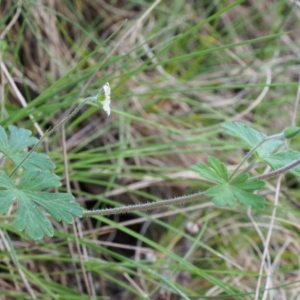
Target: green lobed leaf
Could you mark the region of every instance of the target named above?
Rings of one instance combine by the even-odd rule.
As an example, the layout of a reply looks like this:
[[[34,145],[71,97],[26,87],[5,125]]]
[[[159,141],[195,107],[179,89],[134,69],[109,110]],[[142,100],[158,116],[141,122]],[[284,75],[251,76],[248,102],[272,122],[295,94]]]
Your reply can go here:
[[[191,169],[195,171],[205,178],[219,184],[208,189],[205,193],[206,196],[212,198],[212,201],[218,206],[225,206],[227,205],[232,208],[236,207],[237,202],[247,206],[251,206],[257,209],[261,209],[264,208],[264,198],[260,196],[255,195],[251,192],[262,188],[266,183],[262,181],[254,178],[249,178],[249,174],[245,173],[236,176],[233,180],[229,181],[228,176],[228,171],[226,165],[216,158],[212,156],[208,156],[208,161],[211,167],[209,167],[201,163],[192,166]]]
[[[43,172],[36,170],[32,170],[34,171],[25,172],[22,178],[22,179],[18,185],[18,188],[23,190],[34,191],[40,190],[48,188],[61,186],[60,178],[56,175],[52,173],[49,171],[43,171]]]
[[[16,127],[11,125],[9,128],[10,134],[9,139],[3,127],[0,126],[0,151],[13,162],[15,166],[19,165],[19,164],[25,157],[27,153],[23,152],[29,147],[37,144],[39,140],[36,138],[31,136],[32,132],[26,129]],[[47,155],[33,152],[26,160],[21,167],[26,170],[32,170],[36,169],[43,170],[51,170],[55,168],[55,164],[51,161]]]
[[[267,137],[265,134],[252,128],[244,123],[240,122],[224,122],[220,124],[220,127],[224,129],[227,134],[235,137],[243,141],[248,147],[250,149],[254,147],[263,139]],[[258,147],[256,151],[259,157],[263,159],[265,157],[269,155],[281,147],[284,143],[283,141],[271,139],[265,142],[260,146]]]
[[[63,193],[31,193],[27,192],[27,195],[31,194],[31,200],[43,207],[46,211],[50,213],[56,221],[62,221],[71,224],[73,221],[73,216],[81,217],[83,210],[79,203],[73,202],[74,198],[71,194]]]
[[[1,187],[7,189],[14,188],[14,184],[12,180],[7,176],[7,174],[2,171],[0,171],[0,189],[1,191]]]
[[[13,202],[15,198],[15,196],[10,192],[12,191],[4,191],[0,190],[0,214],[6,213],[9,209]]]
[[[228,206],[233,208],[236,207],[236,200],[232,191],[228,183],[224,183],[226,184],[219,185],[208,189],[205,193],[206,196],[212,198],[213,201],[215,205],[223,207],[228,205]]]
[[[257,209],[264,209],[264,199],[262,196],[254,195],[253,191],[260,189],[265,185],[265,182],[254,178],[249,178],[249,174],[243,173],[234,178],[233,180],[225,182],[217,182],[220,184],[208,189],[205,193],[206,196],[212,198],[212,201],[218,206],[225,206],[227,205],[232,208],[236,207],[237,202],[247,206],[251,206]],[[221,176],[227,175],[227,169],[224,171],[222,163],[218,160],[214,158],[210,158],[210,164],[214,166],[214,171],[218,169],[218,174],[223,175]],[[207,175],[202,171],[208,168],[212,172],[211,168],[201,166],[199,172],[202,176]]]
[[[6,153],[8,152],[8,139],[5,131],[3,127],[1,125],[0,128],[0,151],[5,154]]]
[[[237,176],[233,179],[231,180],[231,184],[236,185],[242,184],[243,183],[248,180],[249,176],[249,174],[247,173],[243,173]]]
[[[215,171],[204,164],[203,163],[199,163],[191,166],[190,169],[198,173],[204,178],[208,179],[210,181],[214,182],[221,183],[225,182],[223,178],[220,178],[218,174]]]
[[[10,137],[8,138],[6,133],[3,127],[1,125],[0,128],[0,151],[6,155],[8,156],[15,153],[20,152],[24,149],[30,146],[35,145],[38,141],[38,139],[34,137],[31,137],[31,131],[23,128],[18,128],[12,125],[8,126],[10,133]]]
[[[212,198],[213,202],[218,206],[225,206],[227,205],[232,208],[236,208],[237,201],[246,206],[250,206],[257,209],[264,209],[264,200],[265,200],[262,196],[256,195],[247,190],[252,190],[251,183],[250,183],[249,187],[245,186],[245,190],[239,187],[228,183],[225,183],[208,189],[205,193],[206,196]],[[263,181],[259,186],[265,185]]]
[[[242,204],[246,206],[250,206],[256,209],[261,210],[265,208],[264,201],[265,201],[264,197],[245,191],[238,189],[234,189],[234,194],[237,200]]]
[[[60,185],[59,177],[48,171],[41,171],[35,170],[33,171],[26,171],[19,185],[15,185],[11,179],[3,172],[0,172],[0,213],[6,213],[14,201],[17,201],[18,205],[13,224],[15,229],[20,231],[25,230],[25,233],[31,238],[35,240],[41,239],[44,235],[53,236],[53,229],[51,223],[45,214],[41,211],[40,207],[43,207],[56,221],[63,221],[68,223],[72,223],[74,217],[82,217],[83,209],[78,203],[74,202],[74,198],[71,194],[63,193],[53,193],[41,192],[40,190]]]
[[[244,173],[239,175],[230,183],[231,185],[243,190],[250,191],[252,191],[260,189],[264,187],[265,186],[265,182],[254,178],[253,179],[249,179],[249,174]]]
[[[42,153],[32,152],[30,156],[23,162],[22,167],[23,169],[28,170],[52,170],[55,168],[55,164],[51,161],[48,155]],[[9,155],[10,160],[14,163],[15,166],[19,165],[23,160],[26,157],[27,153],[17,153]]]
[[[228,181],[228,172],[227,168],[225,164],[215,157],[213,156],[209,156],[208,158],[208,162],[211,166],[218,176],[226,181]]]
[[[208,163],[212,166],[210,167],[209,167],[202,163],[199,163],[190,167],[192,170],[198,173],[203,177],[209,180],[214,182],[221,183],[227,182],[228,178],[228,173],[226,165],[220,161],[220,160],[215,157],[211,156],[208,157]]]
[[[18,231],[22,231],[25,230],[25,234],[29,236],[32,240],[37,240],[41,239],[45,235],[52,237],[54,232],[52,225],[50,221],[42,212],[32,200],[28,194],[21,191],[21,192],[17,191],[15,194],[18,198],[18,207],[17,211],[14,215],[15,218],[13,224],[14,228]]]

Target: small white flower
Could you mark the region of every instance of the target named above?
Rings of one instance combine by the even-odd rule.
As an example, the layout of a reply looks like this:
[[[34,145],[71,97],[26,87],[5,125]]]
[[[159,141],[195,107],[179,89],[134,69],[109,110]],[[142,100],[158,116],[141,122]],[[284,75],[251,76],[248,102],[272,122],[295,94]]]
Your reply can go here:
[[[106,83],[102,88],[97,95],[83,99],[81,102],[88,102],[89,104],[99,106],[99,104],[101,104],[103,109],[107,114],[107,116],[110,116],[111,109],[110,108],[110,104],[111,100],[110,98],[111,92],[109,83]],[[103,94],[104,91],[104,96]]]
[[[102,104],[103,108],[103,110],[108,114],[106,115],[110,116],[110,104],[111,100],[110,99],[111,91],[109,83],[106,83],[103,87],[105,98],[105,100],[100,102]]]

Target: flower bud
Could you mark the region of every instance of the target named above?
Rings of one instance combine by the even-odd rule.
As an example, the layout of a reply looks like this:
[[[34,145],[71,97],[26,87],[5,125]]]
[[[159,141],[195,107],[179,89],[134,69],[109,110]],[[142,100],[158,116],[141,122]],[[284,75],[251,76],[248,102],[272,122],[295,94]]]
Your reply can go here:
[[[300,133],[300,127],[294,126],[290,126],[292,127],[288,127],[283,131],[285,138],[290,139],[296,136]]]

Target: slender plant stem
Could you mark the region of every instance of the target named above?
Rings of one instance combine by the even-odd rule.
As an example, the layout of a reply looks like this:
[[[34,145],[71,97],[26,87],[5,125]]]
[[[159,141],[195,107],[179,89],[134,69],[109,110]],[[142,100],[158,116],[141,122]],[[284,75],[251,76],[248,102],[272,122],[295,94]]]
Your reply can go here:
[[[15,168],[9,176],[10,177],[12,177],[16,172],[28,158],[43,141],[49,136],[58,128],[60,127],[77,114],[80,110],[87,102],[96,99],[93,97],[87,97],[89,98],[85,98],[67,117],[63,119],[55,126],[51,129],[46,131],[42,137],[40,139],[37,144],[36,143],[23,159]]]
[[[259,147],[264,143],[269,140],[274,139],[278,139],[283,138],[283,136],[280,132],[280,134],[278,134],[270,136],[266,136],[255,146],[250,150],[239,164],[232,174],[230,175],[229,180],[229,181],[234,178],[234,176],[240,168],[248,158],[250,158],[252,155],[257,149]]]
[[[264,143],[267,139],[267,137],[264,137],[257,145],[250,150],[239,164],[235,170],[234,171],[229,178],[229,182],[233,177],[234,179],[234,176],[240,168],[244,163],[244,162],[248,160],[256,150],[256,149]]]
[[[134,212],[132,211],[150,210],[165,206],[176,205],[178,205],[196,201],[204,197],[204,195],[205,191],[190,195],[188,195],[179,197],[172,199],[164,200],[156,202],[148,202],[150,203],[132,205],[106,209],[102,210],[86,211],[83,214],[84,217],[87,217],[101,215],[108,215],[125,213]]]
[[[256,178],[262,180],[268,178],[276,176],[285,172],[295,167],[300,164],[300,158],[293,162],[281,168],[275,170],[266,174],[260,175],[254,178]]]

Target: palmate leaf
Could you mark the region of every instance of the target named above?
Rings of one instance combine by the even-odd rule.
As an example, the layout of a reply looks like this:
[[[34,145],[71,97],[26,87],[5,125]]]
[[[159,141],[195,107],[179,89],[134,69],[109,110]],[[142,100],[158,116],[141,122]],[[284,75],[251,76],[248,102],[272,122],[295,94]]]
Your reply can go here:
[[[264,197],[257,195],[253,194],[253,191],[257,190],[262,188],[265,184],[264,182],[256,179],[249,179],[249,174],[241,174],[235,178],[232,182],[227,182],[214,187],[208,189],[205,193],[206,196],[212,198],[213,202],[218,206],[225,206],[227,205],[233,208],[236,207],[237,202],[238,202],[246,206],[250,206],[257,209],[264,209]]]
[[[31,137],[31,131],[22,128],[18,128],[10,124],[9,128],[10,134],[10,135],[9,139],[3,127],[0,126],[0,151],[7,155],[9,155],[20,152],[21,151],[27,147],[36,144],[38,141],[38,139],[34,137]]]
[[[243,141],[248,148],[250,149],[256,146],[262,139],[267,137],[265,134],[252,128],[244,123],[240,122],[224,122],[219,125],[224,129],[227,134],[235,137]],[[261,159],[269,155],[281,147],[284,143],[284,141],[271,139],[263,143],[262,145],[258,147],[256,151],[258,155]]]
[[[25,230],[25,233],[31,238],[35,240],[41,239],[44,235],[53,236],[53,228],[50,221],[41,210],[41,207],[50,214],[56,221],[63,221],[67,223],[72,223],[74,217],[81,217],[83,210],[79,203],[74,202],[74,198],[71,194],[63,193],[50,193],[39,191],[47,188],[59,186],[61,185],[58,176],[48,171],[33,170],[33,171],[24,172],[24,175],[19,185],[15,185],[14,183],[4,172],[0,171],[0,214],[6,213],[14,201],[18,202],[17,210],[14,216],[15,218],[13,224],[14,228],[19,231]]]
[[[250,206],[257,209],[264,209],[264,198],[261,196],[253,194],[254,191],[262,188],[265,184],[263,181],[249,178],[249,175],[245,173],[241,174],[236,177],[231,181],[228,180],[228,172],[225,164],[218,160],[217,158],[210,156],[208,160],[210,167],[200,163],[191,167],[195,171],[205,178],[216,183],[219,184],[209,189],[205,192],[205,196],[212,198],[213,202],[218,206],[225,206],[236,207],[237,202],[238,202],[246,206]]]
[[[12,125],[8,127],[10,132],[10,136],[8,137],[3,127],[0,126],[0,152],[1,152],[14,163],[15,166],[19,165],[19,164],[25,157],[28,154],[23,152],[25,149],[38,143],[39,140],[36,138],[31,136],[31,131],[22,128],[18,128]],[[33,152],[26,160],[22,165],[22,168],[26,170],[33,170],[37,169],[42,170],[51,170],[55,168],[55,164],[51,161],[47,155],[40,153]]]
[[[209,180],[214,182],[221,183],[227,182],[228,178],[228,171],[226,165],[216,158],[212,156],[208,156],[208,163],[212,166],[210,167],[209,167],[202,163],[199,163],[190,167],[192,170],[198,173],[203,177]]]

